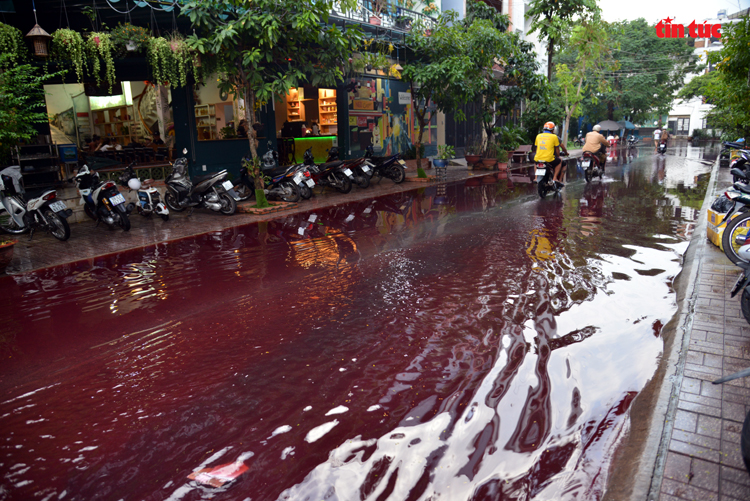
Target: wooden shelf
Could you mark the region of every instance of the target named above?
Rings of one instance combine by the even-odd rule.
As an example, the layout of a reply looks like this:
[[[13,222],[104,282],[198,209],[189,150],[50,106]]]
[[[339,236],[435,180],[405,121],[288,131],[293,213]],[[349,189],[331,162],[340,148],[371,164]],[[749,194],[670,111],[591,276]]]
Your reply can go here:
[[[205,105],[195,105],[195,112],[196,126],[199,132],[198,137],[198,141],[204,141],[217,139],[216,116],[215,105],[211,104]]]
[[[337,135],[337,94],[335,89],[319,89],[318,103],[320,119],[318,123],[322,135]]]

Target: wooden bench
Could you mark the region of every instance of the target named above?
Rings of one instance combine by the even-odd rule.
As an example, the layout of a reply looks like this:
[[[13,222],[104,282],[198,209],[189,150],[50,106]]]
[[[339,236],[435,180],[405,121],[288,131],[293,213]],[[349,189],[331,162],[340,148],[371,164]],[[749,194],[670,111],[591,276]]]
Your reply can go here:
[[[528,155],[532,149],[532,145],[521,145],[516,150],[512,152],[510,159],[512,163],[524,163],[528,162]]]

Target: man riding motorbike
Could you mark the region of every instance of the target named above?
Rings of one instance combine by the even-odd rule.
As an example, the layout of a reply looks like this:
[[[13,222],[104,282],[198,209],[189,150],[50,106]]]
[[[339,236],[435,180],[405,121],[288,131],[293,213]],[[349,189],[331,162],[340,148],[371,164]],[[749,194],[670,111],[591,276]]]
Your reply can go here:
[[[661,137],[659,142],[665,144],[668,148],[668,142],[670,138],[670,136],[669,131],[667,127],[664,127],[662,131]]]
[[[558,188],[565,186],[560,180],[560,176],[562,168],[562,162],[560,158],[560,149],[566,157],[568,153],[565,145],[561,144],[558,136],[554,134],[555,124],[552,122],[546,122],[543,128],[543,132],[537,135],[535,142],[535,147],[536,151],[534,159],[535,162],[544,162],[554,169],[553,181]]]
[[[592,132],[587,133],[584,145],[582,149],[583,152],[589,152],[595,155],[599,161],[601,168],[604,169],[607,156],[606,151],[607,147],[609,144],[606,138],[600,133],[601,127],[598,125],[594,125]]]

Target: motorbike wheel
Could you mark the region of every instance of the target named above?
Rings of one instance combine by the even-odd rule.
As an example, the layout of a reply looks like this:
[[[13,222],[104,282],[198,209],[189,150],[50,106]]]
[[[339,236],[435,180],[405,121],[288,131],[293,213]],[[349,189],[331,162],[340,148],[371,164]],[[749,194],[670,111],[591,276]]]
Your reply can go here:
[[[294,203],[300,201],[300,190],[298,185],[292,182],[281,183],[285,193],[286,194],[280,198],[286,202],[290,202]]]
[[[248,200],[255,196],[254,190],[249,188],[243,183],[242,183],[236,187],[235,190],[240,198],[241,202],[242,201]]]
[[[336,177],[337,181],[338,181],[342,184],[336,187],[336,190],[344,194],[351,192],[352,184],[351,179],[343,173],[338,174],[334,173],[332,175]]]
[[[26,227],[22,228],[17,225],[8,212],[3,209],[0,204],[0,228],[7,233],[14,234],[21,234],[27,231],[29,229]]]
[[[61,241],[65,241],[69,239],[70,235],[70,228],[66,220],[50,210],[44,211],[44,217],[50,222],[50,233],[56,238]]]
[[[129,231],[131,226],[129,218],[127,213],[123,212],[121,212],[117,215],[119,215],[119,220],[118,222],[119,224],[125,232]]]
[[[394,183],[398,184],[402,183],[405,179],[405,170],[398,165],[398,166],[395,165],[389,169],[389,176]]]
[[[176,212],[180,212],[184,210],[184,208],[180,206],[174,194],[168,191],[165,195],[164,201],[169,209]]]
[[[586,169],[584,172],[584,177],[587,184],[591,182],[592,178],[593,177],[590,169]]]
[[[740,302],[741,308],[743,315],[748,323],[750,323],[750,292],[745,288],[741,297]],[[744,450],[743,448],[743,457],[745,457]],[[747,450],[750,452],[750,449]]]
[[[362,175],[355,178],[357,180],[356,183],[359,188],[364,189],[368,187],[370,183],[369,179],[366,175]]]
[[[169,214],[161,214],[160,216],[165,222],[169,220]]]
[[[742,429],[740,442],[742,458],[748,472],[750,473],[750,411],[746,416]]]
[[[237,206],[235,200],[227,193],[222,193],[220,196],[221,207],[220,212],[225,215],[233,215],[236,211]]]
[[[744,244],[737,243],[737,237],[749,235],[750,231],[750,213],[744,213],[728,222],[722,236],[722,247],[725,254],[734,264],[748,262],[737,254],[737,250]]]
[[[94,210],[91,208],[89,204],[84,204],[84,211],[86,215],[90,218],[97,221],[97,217]]]
[[[303,185],[299,187],[300,193],[301,198],[306,200],[311,198],[312,196],[312,189],[306,185]]]
[[[546,175],[539,183],[538,181],[537,187],[540,198],[544,199],[549,191],[550,189],[549,185],[547,183],[548,180]]]

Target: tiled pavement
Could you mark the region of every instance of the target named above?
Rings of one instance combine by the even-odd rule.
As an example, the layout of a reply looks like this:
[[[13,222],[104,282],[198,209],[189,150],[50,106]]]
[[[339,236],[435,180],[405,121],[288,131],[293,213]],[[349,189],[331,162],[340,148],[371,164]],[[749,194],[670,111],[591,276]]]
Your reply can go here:
[[[729,293],[739,274],[739,269],[726,258],[722,251],[707,242],[703,247],[694,296],[694,314],[691,327],[687,329],[688,342],[679,394],[671,426],[659,497],[660,501],[692,500],[709,501],[735,501],[750,500],[750,477],[745,469],[740,452],[740,433],[750,402],[750,379],[739,379],[720,385],[713,385],[711,381],[750,366],[750,326],[741,313],[739,298],[732,299]],[[715,192],[720,194],[732,181],[727,169],[719,169]]]

